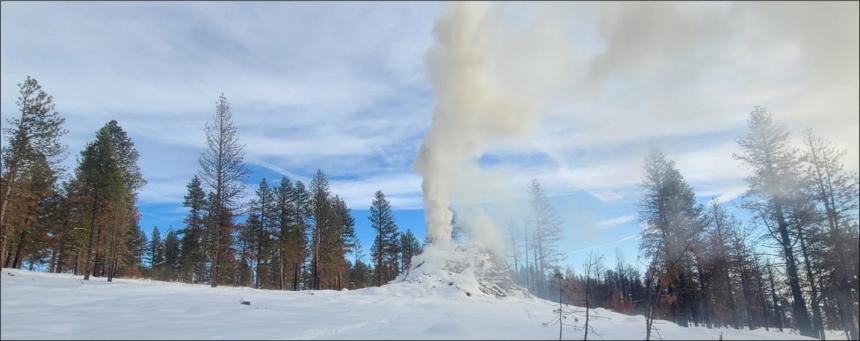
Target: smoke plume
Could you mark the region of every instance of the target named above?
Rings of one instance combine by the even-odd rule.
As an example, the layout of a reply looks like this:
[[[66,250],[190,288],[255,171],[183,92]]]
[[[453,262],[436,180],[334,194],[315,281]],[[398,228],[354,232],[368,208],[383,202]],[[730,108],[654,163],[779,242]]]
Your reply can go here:
[[[453,209],[463,202],[454,202],[453,199],[474,191],[476,186],[481,186],[477,160],[487,144],[492,141],[524,134],[535,124],[535,105],[519,94],[516,88],[501,80],[498,60],[493,59],[494,40],[492,34],[494,29],[489,6],[484,3],[459,3],[451,6],[439,17],[435,31],[436,43],[428,53],[427,59],[429,76],[437,99],[432,125],[426,136],[417,158],[416,169],[423,177],[422,185],[428,238],[434,242],[450,240]],[[466,220],[486,225],[490,223],[486,218]],[[463,178],[479,181],[468,184]],[[488,230],[484,225],[482,232],[485,236]]]

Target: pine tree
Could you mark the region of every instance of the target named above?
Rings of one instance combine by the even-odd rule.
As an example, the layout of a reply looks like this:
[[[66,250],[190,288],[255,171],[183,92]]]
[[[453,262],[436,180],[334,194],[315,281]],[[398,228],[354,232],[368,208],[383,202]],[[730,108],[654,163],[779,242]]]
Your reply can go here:
[[[531,216],[531,224],[533,228],[533,236],[532,240],[534,245],[533,251],[535,254],[535,269],[539,272],[537,290],[537,295],[541,297],[548,297],[549,292],[547,291],[546,282],[546,277],[552,274],[548,271],[556,266],[562,255],[557,247],[561,237],[561,221],[554,207],[548,199],[542,187],[537,181],[533,179],[529,188]]]
[[[147,247],[147,238],[140,229],[139,225],[135,225],[134,228],[130,229],[126,236],[125,241],[127,250],[129,250],[126,262],[129,267],[127,273],[133,277],[137,277],[142,275],[142,265],[144,261],[144,257]]]
[[[349,277],[350,281],[350,288],[352,289],[363,288],[369,286],[371,281],[371,271],[367,264],[364,263],[361,259],[357,259],[351,268]]]
[[[23,175],[31,173],[31,166],[38,166],[39,160],[43,160],[54,173],[58,173],[59,158],[65,150],[65,146],[59,142],[59,138],[67,132],[63,127],[64,119],[54,109],[53,98],[45,92],[36,80],[28,76],[24,82],[18,84],[19,90],[19,96],[16,103],[20,114],[19,118],[9,118],[6,133],[10,137],[0,151],[3,160],[0,170],[0,266],[6,265],[8,238],[14,232],[6,226],[6,217]],[[31,196],[29,200],[37,201],[42,198]]]
[[[645,174],[642,185],[645,194],[640,204],[639,218],[647,226],[643,231],[640,249],[645,257],[653,260],[651,269],[652,275],[657,276],[657,285],[667,290],[671,318],[680,325],[686,326],[688,321],[687,316],[694,315],[693,307],[696,303],[694,294],[699,290],[693,280],[695,267],[701,275],[701,265],[698,260],[696,246],[701,244],[700,238],[704,229],[704,223],[701,218],[703,207],[695,205],[695,194],[675,166],[673,161],[666,159],[664,155],[658,151],[651,151],[645,161]]]
[[[784,127],[774,122],[771,114],[757,106],[748,119],[749,132],[736,140],[743,151],[734,155],[736,159],[743,161],[755,172],[748,180],[750,188],[745,197],[745,207],[755,212],[758,218],[768,229],[772,237],[781,246],[793,300],[792,307],[792,316],[802,335],[814,337],[816,333],[812,329],[803,293],[801,289],[792,241],[789,230],[790,226],[787,215],[787,206],[800,194],[799,161],[796,151],[789,146],[789,135]]]
[[[846,227],[857,224],[857,210],[860,197],[858,193],[858,179],[856,174],[850,174],[844,170],[842,159],[845,153],[834,148],[832,143],[807,131],[805,138],[805,150],[802,157],[805,163],[803,176],[810,186],[811,197],[818,203],[818,209],[825,218],[826,234],[820,237],[825,244],[820,248],[824,250],[823,258],[831,261],[821,264],[832,279],[834,289],[836,305],[843,328],[851,339],[858,339],[858,318],[856,310],[851,308],[858,299],[851,297],[851,289],[858,286],[850,283],[852,278],[856,280],[858,271],[855,266],[852,270],[851,263],[848,257],[852,248],[856,249],[856,245],[845,241],[857,238],[857,233]],[[819,309],[813,302],[813,315],[817,314]]]
[[[168,232],[164,240],[164,263],[169,272],[169,278],[172,280],[177,280],[180,266],[180,242],[172,227]]]
[[[706,238],[707,252],[706,256],[710,261],[707,267],[709,272],[712,273],[713,299],[715,303],[715,312],[720,315],[719,320],[728,322],[734,328],[739,328],[739,319],[731,275],[733,267],[732,254],[732,241],[735,237],[740,226],[739,219],[729,214],[718,200],[713,199],[710,204],[710,211],[708,215],[709,227]]]
[[[277,210],[275,192],[268,184],[265,178],[260,181],[259,187],[256,191],[257,196],[251,205],[253,210],[259,218],[259,225],[255,227],[256,233],[256,237],[253,242],[256,247],[255,257],[256,265],[256,277],[255,284],[257,288],[263,288],[263,274],[264,252],[269,247],[268,242],[276,227],[278,217]]]
[[[164,247],[160,232],[157,226],[155,226],[152,231],[148,246],[147,253],[147,259],[150,265],[150,270],[154,272],[156,269],[164,264]]]
[[[277,287],[282,290],[287,288],[288,257],[287,255],[289,247],[290,230],[294,225],[294,216],[292,213],[292,207],[294,204],[294,189],[291,181],[286,177],[282,177],[280,184],[277,188],[276,193],[275,212],[277,216],[276,229],[278,239],[277,248],[278,264],[279,266],[278,273]]]
[[[255,257],[254,246],[257,240],[260,223],[260,218],[258,213],[252,211],[249,215],[248,219],[237,227],[237,249],[240,263],[238,268],[239,274],[236,279],[238,285],[246,285],[249,287],[256,287],[254,272],[254,268],[251,263]]]
[[[132,141],[115,120],[111,120],[100,129],[100,133],[109,136],[114,151],[116,162],[120,170],[123,185],[117,198],[110,203],[112,220],[110,234],[106,240],[109,244],[106,248],[108,253],[102,257],[107,265],[103,266],[108,271],[108,281],[111,281],[121,258],[120,254],[128,252],[121,241],[121,237],[137,224],[139,215],[136,206],[137,191],[146,183],[137,163],[140,156]]]
[[[327,178],[319,168],[311,182],[310,189],[312,210],[311,211],[313,223],[311,243],[312,243],[311,266],[311,277],[312,275],[311,287],[316,290],[321,289],[321,281],[322,273],[327,269],[323,269],[324,264],[321,263],[321,251],[322,236],[323,232],[329,228],[331,223],[330,219],[331,217],[330,213],[331,209],[329,184]]]
[[[376,282],[377,287],[387,282],[396,277],[397,273],[391,270],[396,270],[397,266],[397,253],[392,252],[397,249],[398,240],[397,237],[397,228],[390,205],[384,195],[381,191],[377,191],[370,208],[369,219],[371,223],[371,227],[376,231],[376,236],[371,250],[371,254],[375,262]]]
[[[82,190],[89,204],[89,237],[87,242],[84,273],[84,279],[88,281],[92,268],[92,260],[94,247],[98,247],[98,240],[102,230],[100,220],[105,220],[104,214],[100,215],[104,209],[105,203],[115,202],[123,197],[125,191],[122,176],[122,170],[117,162],[117,158],[110,137],[104,129],[97,133],[96,140],[87,145],[81,154],[81,160],[77,170],[77,177],[82,183]]]
[[[401,260],[401,271],[404,272],[408,270],[411,266],[412,257],[413,257],[421,253],[422,249],[420,243],[411,230],[407,229],[406,232],[401,234],[400,242]]]
[[[287,270],[285,270],[288,281],[293,290],[298,290],[304,274],[304,266],[308,251],[308,242],[307,233],[308,225],[307,221],[311,214],[311,202],[310,195],[301,181],[296,181],[293,187],[291,199],[292,204],[288,205],[291,224],[288,229],[286,239],[286,254]],[[282,183],[281,190],[285,188]]]
[[[232,231],[232,217],[227,214],[234,211],[237,199],[241,196],[244,186],[244,179],[247,173],[243,166],[243,146],[239,144],[237,127],[231,121],[232,114],[226,98],[222,93],[217,102],[213,122],[207,124],[206,129],[207,149],[200,158],[200,174],[203,181],[209,188],[212,194],[210,202],[210,234],[212,238],[212,268],[210,272],[210,286],[215,287],[218,283],[220,274],[219,270],[222,263],[226,258],[227,249]]]
[[[194,176],[186,187],[187,193],[184,198],[183,207],[189,208],[189,214],[184,218],[185,227],[182,231],[181,246],[182,251],[181,256],[181,270],[185,281],[194,283],[202,281],[203,276],[205,269],[205,250],[203,245],[206,232],[206,225],[204,221],[207,206],[205,193],[200,180],[197,176]]]

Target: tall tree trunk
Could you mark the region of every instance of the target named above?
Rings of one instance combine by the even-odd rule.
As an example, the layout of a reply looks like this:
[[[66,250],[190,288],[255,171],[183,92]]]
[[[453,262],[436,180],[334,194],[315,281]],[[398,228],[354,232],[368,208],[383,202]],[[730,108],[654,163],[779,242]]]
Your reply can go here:
[[[108,282],[112,282],[112,268],[114,261],[114,253],[116,246],[116,242],[117,220],[117,214],[118,213],[114,212],[114,222],[112,225],[110,239],[110,244],[108,252],[107,261],[107,272]]]
[[[756,280],[758,289],[758,295],[762,309],[764,321],[764,324],[766,331],[769,331],[770,325],[770,317],[769,311],[767,308],[766,301],[765,286],[763,278],[763,273],[759,265],[759,260],[754,258],[754,270],[757,276]]]
[[[776,202],[774,207],[782,246],[786,261],[786,269],[793,300],[792,307],[792,315],[797,327],[802,335],[810,337],[815,337],[816,333],[812,330],[807,309],[799,281],[797,267],[788,230],[788,224],[785,218],[781,203]]]
[[[279,277],[278,286],[279,290],[285,290],[286,285],[285,284],[285,250],[286,246],[285,245],[286,241],[282,238],[280,242],[279,257]]]
[[[736,329],[740,328],[739,327],[738,315],[735,300],[733,288],[729,272],[729,262],[725,256],[722,263],[726,265],[726,269],[723,270],[723,280],[727,289],[728,293],[728,297],[727,298],[732,320],[731,321],[731,326]]]
[[[261,208],[260,224],[258,233],[256,263],[256,288],[262,288],[262,269],[261,265],[262,255],[263,233],[265,217],[264,216],[265,212]],[[261,201],[261,207],[265,207],[265,201]]]
[[[222,212],[220,203],[218,203],[218,208],[216,208],[216,220],[213,224],[215,237],[215,251],[212,268],[210,275],[210,287],[217,287],[220,274],[220,266],[221,244],[221,214]]]
[[[10,167],[8,178],[4,183],[6,185],[2,195],[2,200],[0,200],[0,263],[5,265],[7,258],[7,252],[8,242],[5,224],[6,213],[11,195],[17,171],[17,160]]]
[[[852,277],[851,270],[847,269],[848,263],[845,258],[846,251],[841,245],[839,215],[836,209],[836,201],[834,196],[833,179],[833,172],[826,162],[822,162],[814,147],[810,136],[809,143],[811,155],[816,177],[815,182],[818,192],[819,201],[824,204],[832,242],[835,249],[838,263],[835,275],[835,280],[837,288],[836,302],[838,311],[843,325],[843,329],[847,332],[850,339],[860,339],[858,321],[853,308],[855,302],[847,291],[852,289],[847,280]]]
[[[823,340],[826,339],[819,303],[819,295],[815,277],[810,263],[806,241],[802,230],[799,223],[795,225],[798,231],[798,236],[801,247],[802,255],[807,278],[808,279],[811,291],[811,298],[813,321],[813,326],[818,338]]]
[[[20,269],[21,268],[23,248],[26,240],[27,232],[26,230],[22,230],[18,240],[15,255],[12,264],[12,268],[16,268]]]
[[[701,294],[702,296],[700,300],[702,307],[702,319],[707,328],[712,328],[713,326],[711,319],[710,295],[711,295],[710,291],[706,284],[710,280],[704,271],[704,267],[701,263],[702,261],[700,257],[697,257],[697,271],[699,274],[699,281]]]
[[[53,270],[54,273],[62,273],[63,269],[63,264],[65,260],[64,258],[65,250],[65,246],[66,234],[62,234],[60,240],[60,244],[58,248],[58,252],[57,259],[55,266]]]
[[[299,287],[300,276],[301,272],[300,266],[302,266],[298,263],[297,263],[294,266],[293,288],[294,291],[297,291]]]
[[[93,206],[91,211],[90,232],[87,245],[86,258],[85,260],[86,264],[84,270],[84,280],[89,280],[91,267],[92,263],[91,262],[92,255],[93,241],[95,236],[96,220],[99,202],[99,194],[97,191],[93,202]]]
[[[207,255],[209,244],[208,246],[209,237],[207,237],[207,233],[204,232],[201,237],[202,247],[200,250],[199,264],[196,264],[197,277],[195,283],[204,283],[205,271]]]
[[[781,303],[780,303],[776,293],[774,280],[771,267],[768,265],[768,276],[771,289],[771,293],[774,311],[777,316],[778,320],[778,324],[777,324],[779,331],[783,331],[783,316],[781,307]]]

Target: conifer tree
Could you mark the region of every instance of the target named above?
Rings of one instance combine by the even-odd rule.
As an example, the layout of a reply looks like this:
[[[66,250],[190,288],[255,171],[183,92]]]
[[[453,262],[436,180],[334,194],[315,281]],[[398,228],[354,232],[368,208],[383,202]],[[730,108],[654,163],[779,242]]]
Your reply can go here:
[[[86,250],[84,274],[84,279],[88,281],[92,268],[92,258],[94,249],[97,245],[97,235],[101,235],[102,225],[99,221],[105,219],[103,212],[105,203],[115,202],[123,197],[125,190],[122,176],[122,170],[118,162],[111,138],[105,129],[101,129],[96,136],[96,140],[87,145],[81,154],[81,160],[77,170],[77,177],[82,183],[82,189],[89,205],[88,229],[89,233]]]
[[[321,281],[322,273],[328,269],[323,269],[324,264],[321,262],[322,252],[322,238],[324,231],[328,230],[331,225],[331,214],[330,191],[328,181],[324,173],[318,169],[310,184],[311,203],[312,207],[311,212],[313,223],[311,242],[312,243],[311,262],[311,287],[317,290],[321,288]]]
[[[288,206],[291,224],[288,229],[286,239],[286,273],[288,284],[294,290],[298,290],[304,276],[305,260],[308,254],[308,225],[307,221],[311,214],[311,198],[304,185],[301,181],[296,181],[293,187],[291,199],[292,203]],[[282,183],[281,190],[285,188]]]
[[[247,174],[243,164],[243,146],[239,144],[238,131],[232,120],[232,116],[228,101],[222,93],[216,104],[216,111],[212,122],[207,123],[206,129],[207,149],[200,158],[200,176],[212,194],[210,201],[209,226],[212,242],[211,248],[212,266],[209,277],[210,284],[213,288],[219,283],[220,267],[228,252],[232,231],[232,214],[245,186],[243,181]]]
[[[548,293],[546,285],[546,278],[551,275],[550,268],[554,268],[561,256],[558,246],[561,236],[561,222],[555,209],[547,197],[542,187],[537,181],[533,179],[529,189],[531,215],[530,222],[533,228],[533,234],[532,241],[534,245],[534,268],[539,272],[537,290],[537,295],[541,297],[547,297]]]
[[[400,241],[401,263],[401,271],[404,272],[410,268],[411,264],[412,257],[413,257],[421,253],[421,244],[409,228],[407,231],[401,234]]]
[[[156,270],[156,269],[164,264],[164,246],[162,238],[159,230],[157,226],[155,226],[152,231],[148,246],[147,255],[147,259],[150,265],[151,272]]]
[[[38,81],[28,76],[24,82],[18,84],[19,94],[16,104],[20,113],[19,117],[10,117],[7,123],[5,132],[9,139],[2,147],[0,154],[2,166],[0,170],[0,267],[6,263],[8,239],[13,232],[6,225],[6,217],[12,202],[17,193],[22,176],[32,173],[31,166],[39,166],[39,160],[44,160],[47,166],[55,173],[59,172],[58,164],[65,147],[58,139],[67,132],[62,128],[65,119],[54,110],[53,98],[44,91]],[[42,198],[30,196],[27,200],[37,201]],[[27,198],[23,196],[19,200]]]
[[[355,249],[357,245],[357,238],[355,234],[355,221],[351,214],[350,210],[343,199],[336,195],[332,200],[333,228],[328,234],[327,243],[329,257],[335,268],[335,270],[331,280],[334,284],[334,289],[342,289],[348,281],[350,264],[345,255],[352,253]]]
[[[251,205],[253,210],[257,215],[259,219],[259,224],[255,227],[256,235],[254,241],[255,249],[256,276],[255,284],[257,288],[263,288],[263,263],[265,260],[264,252],[268,250],[268,242],[277,225],[278,214],[277,210],[275,192],[268,184],[265,178],[260,181],[259,187],[256,191],[257,196]]]
[[[818,266],[820,271],[825,272],[831,279],[838,314],[843,328],[851,339],[858,339],[858,321],[857,310],[851,308],[857,301],[857,280],[858,268],[851,263],[857,264],[856,257],[849,257],[852,249],[857,250],[857,244],[849,242],[857,237],[856,229],[852,230],[851,225],[857,226],[858,216],[858,203],[860,196],[857,175],[845,171],[842,159],[846,153],[835,148],[832,143],[807,130],[804,140],[805,148],[802,158],[805,162],[803,176],[808,184],[812,200],[817,201],[817,208],[823,218],[826,232],[818,234],[817,238],[823,243],[820,248],[823,261]],[[818,314],[819,307],[813,302],[813,315]],[[806,277],[814,277],[811,273]],[[850,290],[854,290],[854,298]],[[816,320],[820,317],[814,316]]]
[[[814,337],[815,333],[811,325],[804,295],[801,288],[796,259],[794,253],[787,210],[792,200],[796,200],[801,191],[799,173],[800,167],[797,152],[789,146],[789,134],[785,128],[774,121],[771,114],[757,106],[748,119],[749,131],[737,140],[742,152],[734,154],[735,158],[744,162],[753,170],[754,175],[748,179],[750,188],[745,197],[745,207],[755,212],[760,222],[767,227],[774,240],[781,246],[792,296],[792,316],[802,335]]]
[[[698,291],[692,279],[694,275],[693,268],[702,268],[697,261],[700,255],[695,252],[700,241],[705,225],[701,218],[703,208],[695,204],[695,194],[675,166],[673,161],[669,160],[659,151],[651,151],[645,161],[645,174],[642,185],[645,194],[640,204],[639,218],[646,226],[642,233],[641,249],[644,256],[653,260],[650,271],[657,279],[656,284],[665,289],[669,297],[671,318],[680,325],[687,326],[687,313],[691,316],[695,298],[693,294]]]
[[[163,244],[164,252],[164,264],[168,271],[170,280],[175,280],[178,278],[178,274],[180,262],[180,242],[175,232],[171,227],[168,231]]]
[[[185,227],[182,231],[181,246],[182,251],[180,260],[181,268],[185,281],[192,282],[201,282],[205,269],[205,250],[203,245],[206,233],[206,228],[205,219],[207,203],[206,202],[206,195],[202,187],[200,179],[195,175],[187,185],[187,193],[184,198],[183,206],[189,209],[188,215],[184,218]]]
[[[278,269],[277,273],[278,277],[277,284],[278,289],[282,290],[287,288],[287,276],[289,271],[288,262],[288,255],[290,234],[291,228],[295,227],[294,218],[292,212],[294,204],[294,189],[290,179],[283,176],[276,190],[275,209],[276,219],[277,245]]]
[[[397,227],[391,209],[390,204],[381,191],[377,191],[371,205],[368,217],[371,223],[371,227],[377,232],[374,241],[371,251],[371,254],[375,262],[376,285],[378,286],[391,280],[397,275],[398,245]]]

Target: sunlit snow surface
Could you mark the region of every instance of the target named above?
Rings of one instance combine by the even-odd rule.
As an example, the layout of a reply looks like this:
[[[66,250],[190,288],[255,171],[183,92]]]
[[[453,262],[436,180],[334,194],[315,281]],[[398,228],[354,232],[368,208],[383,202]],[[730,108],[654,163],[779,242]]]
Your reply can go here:
[[[344,339],[558,339],[558,326],[543,326],[553,319],[552,312],[556,305],[539,299],[511,296],[500,298],[478,292],[464,293],[476,287],[467,285],[449,285],[443,281],[397,281],[382,287],[348,291],[307,291],[297,292],[225,287],[211,288],[207,286],[143,280],[117,279],[111,284],[100,278],[84,281],[78,276],[3,269],[0,281],[2,292],[0,307],[0,339]],[[590,339],[644,339],[644,317],[623,315],[596,308]],[[756,331],[683,328],[661,320],[658,326],[663,339],[718,339],[722,332],[724,339],[804,339],[796,334]],[[582,330],[567,329],[564,335],[565,339],[582,339]],[[240,300],[251,301],[251,306],[240,304]],[[835,332],[830,338],[840,336]]]

